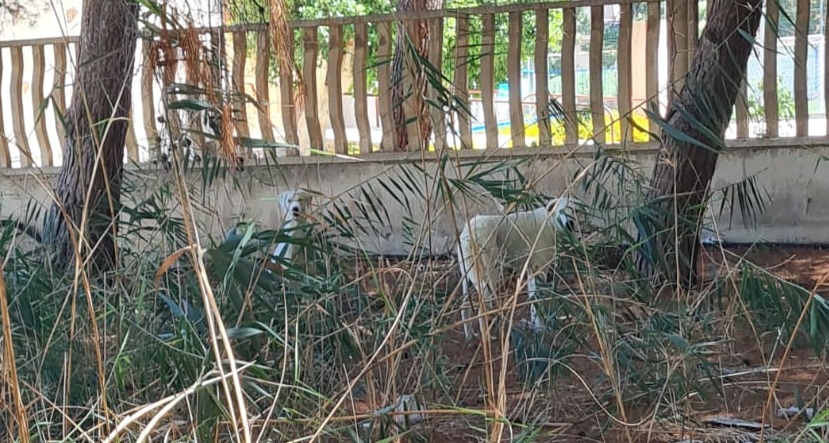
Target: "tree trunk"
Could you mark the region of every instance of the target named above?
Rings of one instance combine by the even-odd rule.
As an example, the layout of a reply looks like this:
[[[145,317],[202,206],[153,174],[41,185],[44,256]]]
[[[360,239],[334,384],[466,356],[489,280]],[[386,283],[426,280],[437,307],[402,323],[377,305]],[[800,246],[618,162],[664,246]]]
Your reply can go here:
[[[432,128],[426,96],[428,83],[424,66],[412,56],[407,55],[412,44],[421,60],[428,60],[430,36],[430,28],[428,20],[409,20],[398,22],[397,35],[391,73],[393,119],[395,127],[393,144],[394,150],[398,152],[412,150],[416,147],[420,149],[427,149]],[[397,13],[422,12],[441,9],[443,0],[398,0]],[[409,122],[407,122],[407,107],[409,112],[415,114],[416,126],[412,132],[414,140],[410,136]],[[403,80],[413,76],[407,73],[413,73],[414,83]],[[433,37],[442,39],[442,35]],[[406,106],[408,101],[411,106]]]
[[[51,209],[43,235],[58,249],[54,259],[57,266],[67,266],[76,259],[89,260],[95,270],[108,270],[116,263],[116,250],[115,246],[123,169],[125,137],[128,125],[128,115],[131,105],[133,70],[137,40],[137,20],[138,6],[135,0],[85,0],[83,4],[81,30],[76,74],[71,102],[65,116],[65,137],[63,145],[63,162],[56,184],[56,200]]]
[[[643,211],[634,217],[637,224],[640,248],[636,257],[636,264],[642,274],[655,280],[665,280],[690,288],[696,281],[696,260],[700,245],[699,234],[708,190],[720,151],[724,148],[724,137],[753,46],[748,37],[756,34],[762,15],[762,0],[714,0],[706,26],[701,36],[695,57],[682,89],[670,106],[662,133],[662,148],[657,158]]]

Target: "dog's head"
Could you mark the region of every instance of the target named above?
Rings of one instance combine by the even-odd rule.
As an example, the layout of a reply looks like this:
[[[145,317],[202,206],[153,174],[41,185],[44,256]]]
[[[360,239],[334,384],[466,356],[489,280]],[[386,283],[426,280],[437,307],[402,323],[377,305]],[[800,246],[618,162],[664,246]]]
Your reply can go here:
[[[290,190],[281,193],[278,198],[281,212],[285,221],[301,219],[305,217],[309,212],[312,196],[310,193],[300,190]]]
[[[570,202],[570,198],[565,196],[559,198],[553,199],[548,202],[546,208],[550,219],[554,226],[558,230],[567,230],[571,232],[575,230],[575,221],[571,216],[567,214],[565,210],[568,206]]]
[[[220,133],[222,124],[222,113],[220,108],[212,107],[205,110],[202,114],[202,126],[205,131],[211,131],[213,136],[221,137]]]

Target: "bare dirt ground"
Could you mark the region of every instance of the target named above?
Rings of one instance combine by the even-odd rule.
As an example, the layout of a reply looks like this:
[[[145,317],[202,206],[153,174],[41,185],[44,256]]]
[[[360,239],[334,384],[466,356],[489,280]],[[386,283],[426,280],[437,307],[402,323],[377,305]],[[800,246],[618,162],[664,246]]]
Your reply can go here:
[[[798,284],[807,289],[811,290],[824,274],[829,273],[829,250],[817,247],[769,246],[758,245],[751,247],[738,247],[728,248],[727,251],[752,262],[764,268],[779,277]],[[707,251],[707,259],[717,263],[722,263],[723,256],[718,250],[711,249]],[[818,288],[818,292],[829,290],[829,282]],[[733,265],[737,260],[729,257],[728,262]]]
[[[714,389],[704,397],[692,393],[685,398],[668,398],[645,406],[625,405],[625,415],[611,411],[613,404],[597,402],[592,384],[602,372],[594,359],[571,358],[569,373],[557,378],[553,389],[528,390],[518,379],[512,368],[506,376],[506,411],[512,425],[505,428],[502,441],[515,441],[523,422],[543,432],[526,441],[608,441],[664,442],[757,441],[760,434],[757,430],[706,424],[704,419],[714,417],[737,418],[771,426],[765,434],[766,441],[790,441],[780,439],[782,435],[791,435],[805,426],[806,420],[800,417],[786,419],[776,417],[777,409],[798,405],[824,407],[829,379],[824,361],[808,346],[792,347],[781,366],[785,349],[771,333],[761,333],[743,325],[726,326],[727,336],[707,358],[722,374],[717,378],[721,393]],[[811,290],[825,273],[829,273],[829,251],[816,248],[758,246],[726,249],[735,256],[724,256],[721,250],[707,249],[700,265],[707,269],[727,261],[731,268],[742,259],[749,260],[777,276]],[[445,336],[444,356],[459,366],[451,381],[455,392],[454,398],[441,401],[477,411],[492,411],[485,395],[485,374],[481,348],[464,346],[460,327]],[[487,441],[485,419],[469,414],[436,414],[416,428],[417,438],[404,437],[401,441],[464,442]],[[500,365],[499,344],[493,344],[494,367]],[[355,414],[365,412],[370,408],[359,402],[353,406]],[[828,284],[817,288],[820,294],[829,293]],[[508,367],[513,367],[511,354]],[[768,395],[773,385],[773,395]]]

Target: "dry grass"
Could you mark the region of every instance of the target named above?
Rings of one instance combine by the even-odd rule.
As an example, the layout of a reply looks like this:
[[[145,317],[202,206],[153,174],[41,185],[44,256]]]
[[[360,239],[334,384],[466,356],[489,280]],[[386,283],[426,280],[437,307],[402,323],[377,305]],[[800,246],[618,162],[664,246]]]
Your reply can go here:
[[[46,271],[42,256],[22,250],[10,231],[0,232],[0,245],[8,254],[0,294],[3,318],[4,380],[0,424],[12,434],[41,441],[417,441],[430,442],[569,441],[672,442],[685,440],[718,441],[819,441],[805,420],[776,417],[778,407],[807,406],[823,411],[828,378],[822,350],[829,339],[827,309],[820,295],[828,256],[817,249],[712,249],[699,266],[713,277],[697,290],[687,293],[639,286],[623,273],[600,268],[585,252],[596,253],[592,246],[571,249],[562,255],[559,293],[546,289],[540,303],[548,328],[538,335],[522,330],[518,321],[529,314],[523,287],[507,284],[486,316],[493,320],[493,340],[464,343],[459,312],[459,275],[455,262],[444,259],[396,260],[372,257],[361,247],[346,251],[339,243],[376,234],[371,223],[384,223],[378,193],[355,188],[334,199],[321,223],[329,236],[314,239],[318,252],[314,273],[288,269],[280,276],[266,271],[252,240],[207,242],[194,216],[200,196],[233,166],[196,171],[204,182],[194,187],[176,159],[172,183],[124,211],[131,215],[122,230],[122,265],[109,280],[67,278]],[[168,21],[151,51],[150,62],[167,85],[181,65],[203,98],[222,112],[221,152],[226,161],[237,154],[232,100],[219,92],[229,90],[225,67],[210,64],[210,50],[187,22]],[[498,165],[482,180],[487,192],[519,206],[534,184],[509,182],[511,165]],[[446,176],[423,175],[417,180],[394,177],[397,191],[430,199],[440,192],[455,192]],[[764,432],[705,424],[710,416],[730,416],[772,426]],[[298,74],[290,56],[290,33],[273,34],[280,69]],[[408,411],[382,411],[402,395],[411,395],[420,406]],[[427,219],[412,230],[413,250],[426,246]],[[271,27],[285,31],[286,12],[271,6]],[[256,239],[270,244],[283,233],[255,232]],[[398,424],[401,416],[424,418],[411,426]],[[169,268],[164,260],[179,251],[179,258]],[[156,282],[160,265],[168,271]],[[619,195],[636,193],[620,186]]]
[[[828,379],[823,361],[804,345],[786,349],[787,341],[757,324],[741,309],[739,297],[725,298],[701,320],[679,319],[683,330],[677,332],[689,347],[682,350],[648,336],[655,332],[649,322],[661,316],[677,316],[686,303],[675,299],[650,308],[620,295],[598,294],[570,298],[573,320],[545,334],[542,343],[567,349],[534,380],[524,380],[528,353],[544,351],[533,339],[496,329],[498,338],[487,345],[464,343],[457,310],[442,305],[456,290],[460,278],[452,261],[411,262],[353,261],[344,290],[356,298],[307,300],[293,321],[325,314],[326,307],[336,305],[340,311],[327,336],[295,335],[288,329],[281,330],[295,343],[278,354],[272,340],[221,339],[204,341],[205,355],[221,356],[221,361],[202,361],[189,387],[177,388],[161,379],[148,383],[140,373],[128,377],[123,387],[109,381],[113,418],[112,429],[132,441],[151,436],[179,441],[189,439],[206,417],[199,410],[197,399],[209,391],[230,409],[205,431],[221,441],[247,441],[244,432],[284,441],[315,435],[322,441],[352,440],[372,426],[372,441],[397,434],[405,441],[493,441],[493,418],[502,416],[503,432],[498,441],[640,441],[671,442],[689,438],[704,441],[740,441],[760,435],[755,431],[704,425],[705,417],[726,416],[771,424],[765,438],[787,441],[803,431],[805,419],[782,420],[774,415],[778,407],[813,404],[822,409]],[[22,345],[21,386],[31,419],[45,420],[62,410],[65,420],[87,430],[83,434],[64,427],[65,435],[92,436],[99,432],[82,424],[89,403],[71,406],[29,383],[40,383],[29,358],[37,350]],[[757,250],[744,257],[781,275],[801,275],[798,284],[809,285],[826,257],[822,250]],[[139,343],[187,353],[180,341],[152,344],[152,324],[143,333],[129,322],[104,327],[107,379],[112,380],[112,362]],[[426,419],[404,431],[393,424],[393,415],[377,416],[373,413],[403,394],[414,394],[423,407],[415,412]],[[191,370],[180,365],[193,363],[174,359],[133,361],[131,367],[150,373]],[[206,292],[204,298],[217,300],[212,309],[213,336],[233,335],[216,322],[228,302]],[[642,355],[661,342],[663,346],[637,365],[619,352],[623,343]],[[317,355],[304,349],[319,344],[333,355]],[[527,315],[525,299],[520,300],[515,319]],[[334,349],[350,343],[358,347],[344,355]],[[124,336],[124,329],[145,336],[137,341]],[[39,437],[58,435],[41,427]],[[567,334],[567,329],[577,330],[578,340]],[[770,394],[772,409],[763,408]],[[245,426],[241,414],[250,420]]]

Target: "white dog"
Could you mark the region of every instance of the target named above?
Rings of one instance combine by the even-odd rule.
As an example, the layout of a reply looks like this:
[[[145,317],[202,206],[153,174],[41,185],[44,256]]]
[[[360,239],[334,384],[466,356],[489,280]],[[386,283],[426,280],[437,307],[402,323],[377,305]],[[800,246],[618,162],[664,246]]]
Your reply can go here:
[[[536,292],[536,278],[545,276],[545,272],[556,260],[556,233],[565,229],[573,230],[573,220],[568,218],[564,211],[570,201],[568,197],[550,200],[546,206],[530,211],[517,212],[504,215],[478,215],[469,220],[461,234],[458,249],[458,257],[462,279],[463,305],[461,312],[464,323],[464,332],[467,339],[471,338],[473,334],[468,320],[470,316],[469,283],[478,291],[485,303],[489,302],[501,279],[501,270],[506,269],[521,272],[526,262],[528,281],[528,293],[530,300],[534,299]],[[536,328],[541,328],[535,307],[532,303],[530,308],[532,325]],[[480,322],[483,331],[483,317]]]
[[[312,195],[306,191],[300,190],[283,191],[278,197],[278,203],[283,217],[283,221],[280,230],[287,230],[286,234],[294,238],[302,233],[299,232],[301,225],[309,220],[310,208],[312,201]],[[271,255],[277,258],[282,258],[285,262],[290,262],[296,258],[300,246],[295,243],[284,242],[280,242],[275,245]]]

